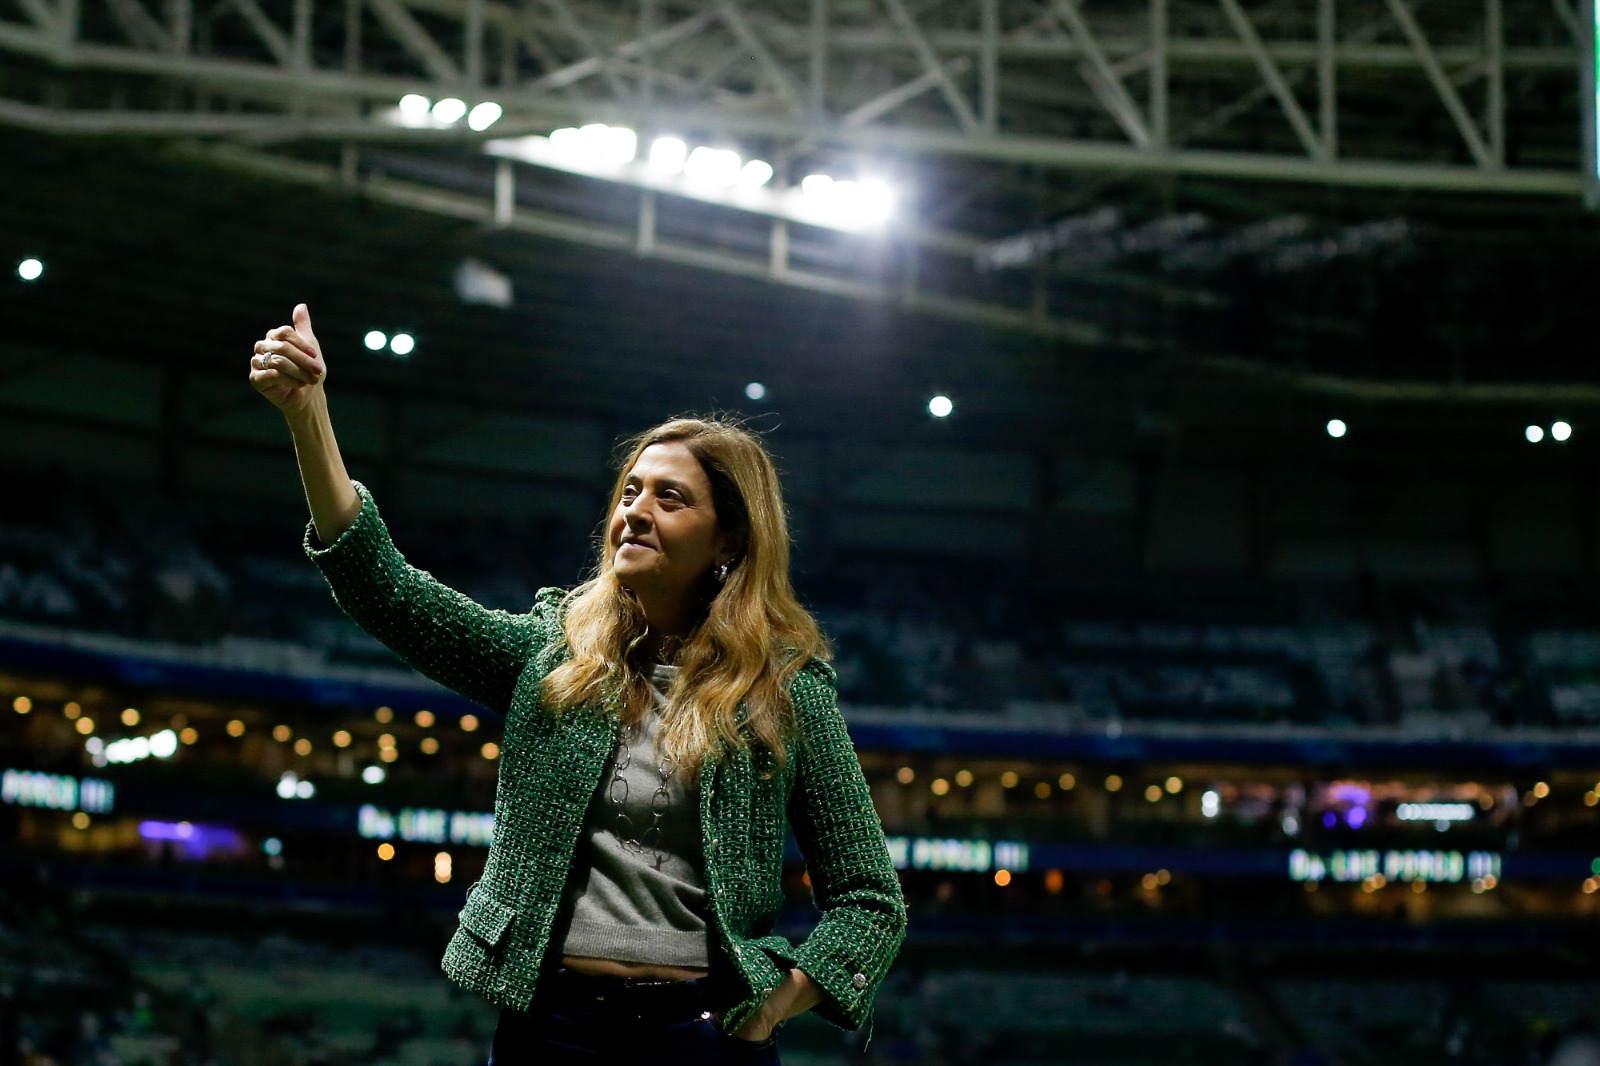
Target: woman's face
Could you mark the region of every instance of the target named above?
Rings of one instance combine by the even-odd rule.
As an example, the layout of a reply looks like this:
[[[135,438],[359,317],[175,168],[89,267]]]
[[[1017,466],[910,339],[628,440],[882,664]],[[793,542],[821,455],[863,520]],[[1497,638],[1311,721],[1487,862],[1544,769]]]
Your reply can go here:
[[[652,444],[645,449],[627,474],[622,494],[608,526],[608,544],[613,554],[613,569],[621,584],[645,600],[682,600],[701,581],[713,565],[733,559],[732,537],[719,533],[709,479],[689,448],[678,442]]]

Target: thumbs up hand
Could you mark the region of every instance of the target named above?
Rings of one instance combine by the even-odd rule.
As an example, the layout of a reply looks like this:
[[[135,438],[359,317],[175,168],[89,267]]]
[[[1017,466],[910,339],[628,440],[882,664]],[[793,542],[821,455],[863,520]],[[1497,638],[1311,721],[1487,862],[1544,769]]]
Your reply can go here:
[[[287,416],[297,414],[323,395],[326,368],[319,344],[313,330],[308,308],[304,303],[296,305],[293,314],[293,324],[276,327],[255,343],[249,376],[250,384]]]

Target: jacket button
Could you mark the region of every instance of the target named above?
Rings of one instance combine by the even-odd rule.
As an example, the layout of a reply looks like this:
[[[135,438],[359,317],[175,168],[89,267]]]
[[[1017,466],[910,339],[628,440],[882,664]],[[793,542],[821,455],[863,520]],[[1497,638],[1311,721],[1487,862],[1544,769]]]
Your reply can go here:
[[[863,990],[869,981],[864,973],[855,973],[851,979],[851,984],[854,989],[858,991]]]

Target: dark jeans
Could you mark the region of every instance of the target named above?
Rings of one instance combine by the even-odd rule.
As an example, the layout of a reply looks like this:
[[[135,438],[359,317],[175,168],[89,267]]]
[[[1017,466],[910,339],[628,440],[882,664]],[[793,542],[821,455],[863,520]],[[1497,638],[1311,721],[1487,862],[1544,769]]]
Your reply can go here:
[[[562,969],[545,981],[527,1012],[501,1010],[487,1066],[560,1066],[603,1063],[624,1066],[778,1066],[779,1060],[775,1038],[757,1044],[722,1034],[710,1013],[727,1007],[737,995],[720,994],[712,980],[654,982],[588,977]]]

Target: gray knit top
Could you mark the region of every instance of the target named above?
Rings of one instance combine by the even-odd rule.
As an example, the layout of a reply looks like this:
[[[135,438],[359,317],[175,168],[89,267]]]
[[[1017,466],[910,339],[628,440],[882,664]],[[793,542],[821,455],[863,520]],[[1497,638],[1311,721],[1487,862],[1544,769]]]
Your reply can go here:
[[[703,866],[697,786],[664,761],[657,744],[661,715],[679,667],[656,663],[650,678],[656,694],[656,709],[632,730],[624,730],[588,807],[552,940],[560,954],[694,968],[709,968],[709,918]]]

